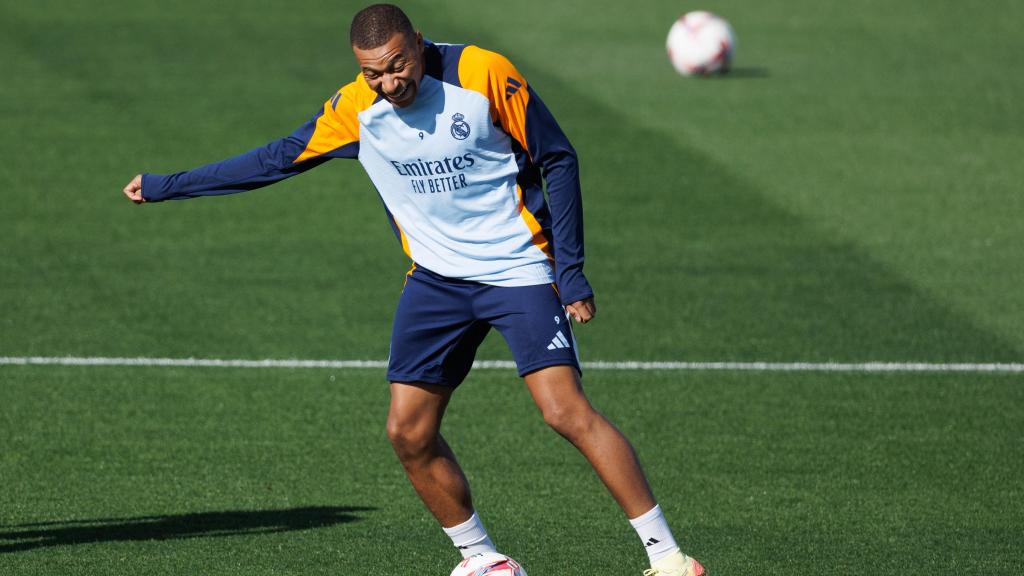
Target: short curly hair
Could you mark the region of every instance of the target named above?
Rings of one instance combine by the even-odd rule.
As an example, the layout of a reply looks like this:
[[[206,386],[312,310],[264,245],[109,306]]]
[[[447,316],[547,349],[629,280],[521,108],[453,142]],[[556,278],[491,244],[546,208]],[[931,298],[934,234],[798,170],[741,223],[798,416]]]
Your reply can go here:
[[[397,6],[390,4],[374,4],[363,9],[355,15],[352,21],[350,31],[350,41],[352,46],[360,49],[367,50],[379,47],[387,43],[396,33],[401,33],[406,39],[415,36],[415,31],[407,15]]]

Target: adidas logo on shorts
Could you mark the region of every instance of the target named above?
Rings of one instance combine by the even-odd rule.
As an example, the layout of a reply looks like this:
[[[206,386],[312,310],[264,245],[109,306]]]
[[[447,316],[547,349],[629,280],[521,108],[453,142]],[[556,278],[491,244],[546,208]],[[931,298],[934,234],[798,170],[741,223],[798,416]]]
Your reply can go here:
[[[562,349],[571,347],[568,341],[561,331],[559,330],[554,337],[551,342],[547,347],[548,350]]]

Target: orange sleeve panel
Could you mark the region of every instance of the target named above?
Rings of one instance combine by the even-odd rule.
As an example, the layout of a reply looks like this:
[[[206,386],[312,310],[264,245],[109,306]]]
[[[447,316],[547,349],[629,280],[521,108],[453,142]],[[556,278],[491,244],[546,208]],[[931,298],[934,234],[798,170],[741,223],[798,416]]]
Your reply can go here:
[[[343,87],[324,104],[323,112],[317,120],[313,132],[304,149],[292,162],[297,163],[329,153],[359,140],[359,127],[358,114],[372,105],[377,95],[366,83],[363,77],[360,73],[355,80]]]
[[[478,92],[487,98],[490,103],[492,121],[496,122],[522,146],[523,150],[529,150],[526,138],[526,113],[529,97],[526,80],[509,60],[500,54],[469,45],[464,48],[459,64],[458,74],[460,83],[463,88]]]

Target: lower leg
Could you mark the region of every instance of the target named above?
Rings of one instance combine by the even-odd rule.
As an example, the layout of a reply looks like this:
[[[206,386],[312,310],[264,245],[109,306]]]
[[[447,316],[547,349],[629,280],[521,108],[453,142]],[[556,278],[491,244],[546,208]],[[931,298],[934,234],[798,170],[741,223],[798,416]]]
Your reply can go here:
[[[651,510],[656,504],[653,495],[635,452],[628,440],[614,425],[592,407],[583,394],[575,369],[568,366],[554,366],[528,375],[524,378],[534,399],[548,424],[577,448],[590,463],[599,477],[629,519],[636,518]]]
[[[643,543],[653,569],[652,574],[675,576],[700,576],[704,571],[699,563],[681,553],[661,510],[657,505],[633,447],[621,432],[609,421],[592,407],[583,393],[578,374],[574,368],[566,366],[554,366],[527,375],[525,379],[530,392],[548,424],[581,451],[624,512]]]
[[[422,449],[408,451],[407,446],[392,442],[397,454],[413,487],[425,505],[443,527],[449,527],[457,525],[467,520],[473,513],[472,499],[468,483],[452,451],[439,434],[434,441]]]
[[[468,482],[451,449],[439,432],[441,419],[452,389],[430,386],[393,383],[391,407],[389,412],[387,429],[392,445],[416,492],[464,557],[481,552],[494,551],[494,547],[473,507]]]
[[[591,464],[597,474],[628,518],[636,518],[655,507],[656,502],[633,447],[621,432],[601,414],[595,411],[581,423],[582,434],[571,436],[563,434],[583,455]]]

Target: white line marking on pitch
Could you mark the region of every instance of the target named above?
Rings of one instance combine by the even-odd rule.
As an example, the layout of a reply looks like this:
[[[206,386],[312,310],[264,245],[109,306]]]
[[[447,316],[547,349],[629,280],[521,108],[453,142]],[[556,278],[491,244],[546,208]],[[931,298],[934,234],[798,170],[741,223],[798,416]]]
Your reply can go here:
[[[594,361],[583,363],[583,369],[596,370],[752,371],[807,372],[958,372],[983,373],[1024,373],[1024,363],[930,363],[908,362],[901,363],[881,362],[850,363],[770,362],[691,362]],[[382,369],[387,367],[387,360],[303,360],[269,359],[255,360],[233,359],[159,358],[69,357],[0,357],[0,365],[117,366],[264,368],[280,368],[303,369],[317,368],[338,369],[367,368]],[[483,360],[474,362],[475,369],[515,369],[515,364],[510,361]]]

